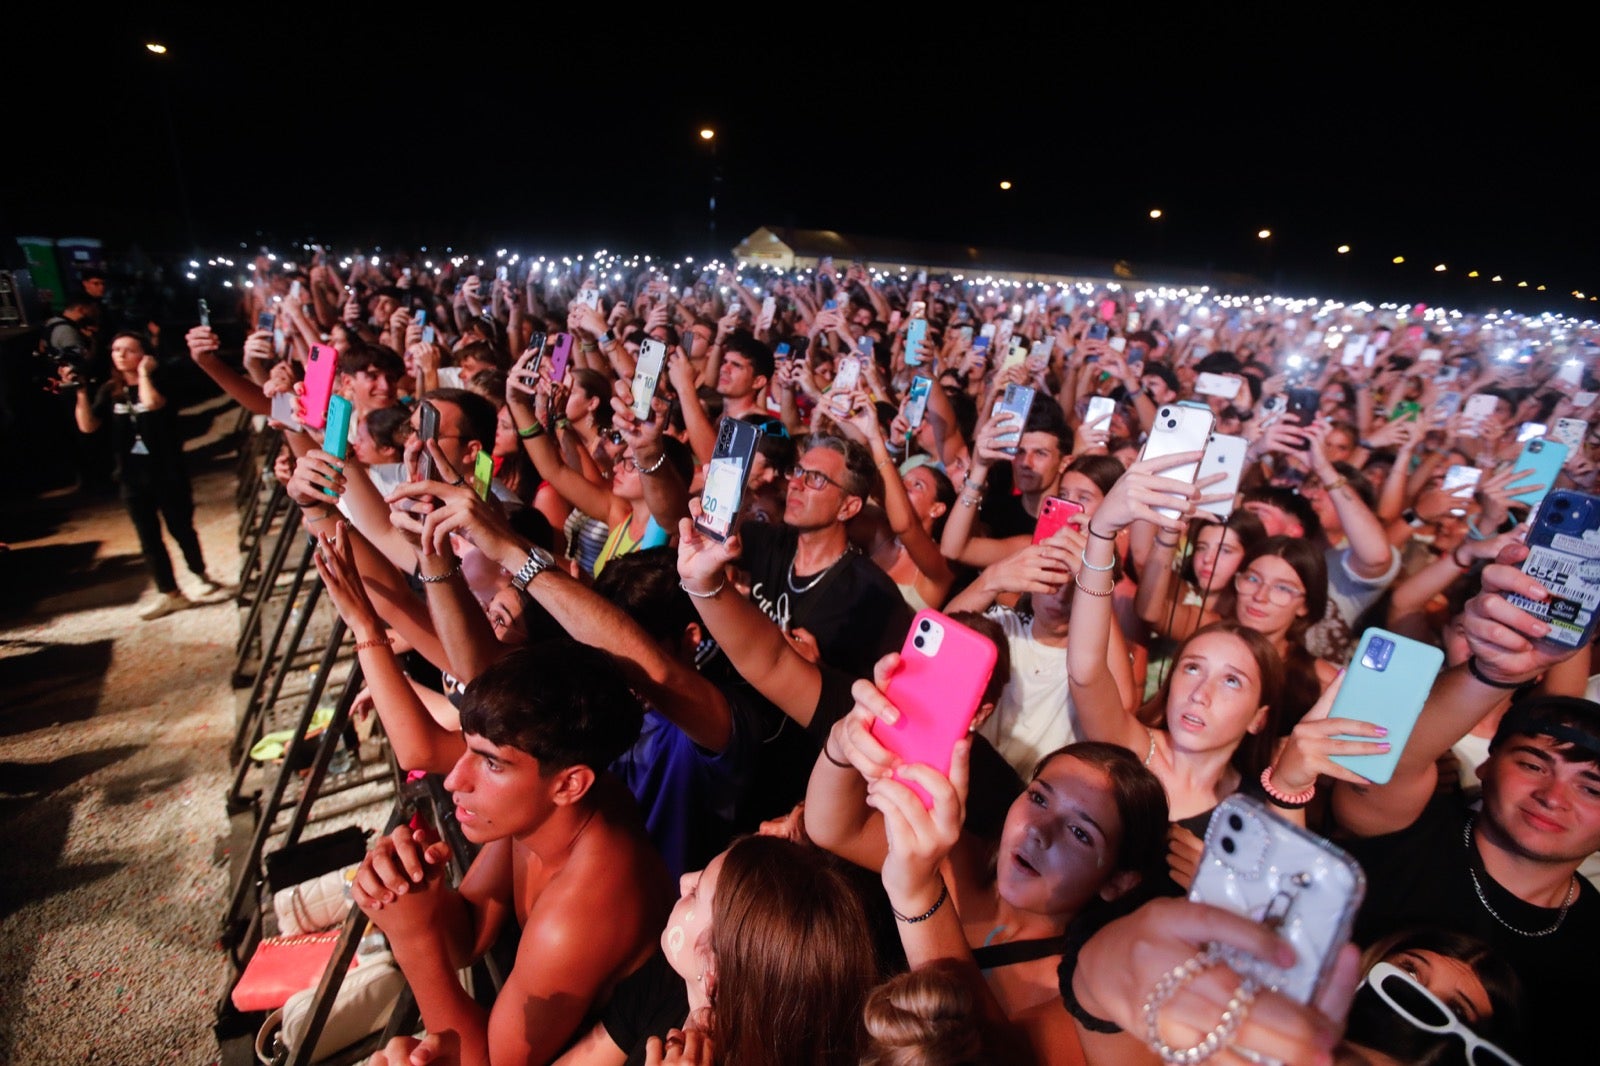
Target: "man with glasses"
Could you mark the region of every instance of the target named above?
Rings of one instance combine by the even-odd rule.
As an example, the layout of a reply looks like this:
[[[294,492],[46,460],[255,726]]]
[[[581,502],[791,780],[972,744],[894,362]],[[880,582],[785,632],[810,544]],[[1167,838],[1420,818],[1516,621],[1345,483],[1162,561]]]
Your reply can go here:
[[[857,443],[837,437],[815,437],[789,476],[782,526],[749,523],[741,527],[742,561],[750,574],[752,599],[787,632],[801,653],[859,677],[868,676],[877,658],[900,647],[910,621],[910,611],[886,573],[850,547],[846,526],[871,493],[876,478],[870,452]]]
[[[1332,814],[1350,837],[1344,844],[1360,860],[1370,882],[1355,932],[1361,942],[1413,925],[1432,925],[1481,938],[1514,968],[1525,984],[1529,1046],[1509,1049],[1526,1061],[1589,1062],[1593,1053],[1582,1017],[1593,995],[1579,975],[1589,971],[1600,945],[1600,893],[1576,872],[1586,857],[1600,849],[1600,704],[1571,696],[1525,695],[1504,714],[1479,774],[1483,787],[1481,810],[1464,809],[1452,793],[1435,794],[1435,761],[1506,696],[1587,649],[1560,650],[1539,640],[1547,627],[1505,598],[1514,595],[1543,601],[1550,593],[1518,568],[1528,549],[1514,544],[1483,572],[1483,591],[1468,604],[1463,628],[1471,655],[1466,663],[1441,673],[1390,781],[1383,785],[1337,783],[1332,794]],[[1329,762],[1323,772],[1349,780],[1349,772]],[[1276,780],[1279,789],[1303,788],[1308,782]]]

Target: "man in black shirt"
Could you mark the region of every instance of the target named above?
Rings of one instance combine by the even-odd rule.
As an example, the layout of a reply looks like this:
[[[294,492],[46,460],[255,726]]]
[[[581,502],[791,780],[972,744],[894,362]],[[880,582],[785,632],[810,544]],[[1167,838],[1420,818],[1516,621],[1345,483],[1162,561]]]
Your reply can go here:
[[[1548,627],[1504,598],[1513,594],[1543,601],[1549,593],[1516,567],[1528,550],[1515,544],[1484,572],[1484,591],[1467,606],[1465,628],[1472,655],[1466,664],[1441,673],[1390,782],[1381,786],[1340,783],[1332,796],[1337,822],[1358,838],[1346,844],[1365,868],[1369,884],[1356,935],[1364,942],[1403,928],[1428,924],[1478,936],[1516,969],[1525,984],[1525,1020],[1524,1061],[1586,1062],[1589,1037],[1581,1020],[1591,995],[1577,975],[1588,969],[1600,943],[1600,894],[1576,872],[1583,859],[1600,848],[1600,704],[1574,697],[1534,696],[1515,703],[1502,719],[1480,775],[1483,785],[1482,810],[1473,813],[1434,797],[1434,761],[1512,689],[1577,653],[1538,642]]]
[[[753,600],[781,627],[811,661],[821,660],[856,677],[868,677],[875,662],[888,652],[898,650],[909,627],[911,612],[894,584],[880,568],[849,546],[845,523],[858,512],[872,490],[875,476],[870,452],[857,443],[837,437],[815,437],[788,481],[783,526],[772,527],[750,522],[742,526],[743,564],[751,575]]]
[[[182,550],[187,567],[210,593],[222,586],[207,575],[200,543],[193,526],[193,501],[176,417],[161,387],[162,371],[140,335],[122,332],[112,340],[112,378],[98,389],[92,401],[83,387],[77,388],[75,415],[79,431],[89,435],[110,424],[116,478],[161,597],[140,616],[150,621],[191,605],[178,588],[171,562],[161,536],[161,518]],[[76,380],[71,370],[64,372],[63,380]]]

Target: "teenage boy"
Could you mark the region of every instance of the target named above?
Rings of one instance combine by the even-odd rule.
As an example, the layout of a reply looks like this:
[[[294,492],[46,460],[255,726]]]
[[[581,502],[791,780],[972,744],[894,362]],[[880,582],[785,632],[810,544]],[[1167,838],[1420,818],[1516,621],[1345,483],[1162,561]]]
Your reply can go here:
[[[388,938],[417,1001],[432,1043],[463,1064],[550,1062],[563,1050],[590,1011],[653,953],[672,900],[665,868],[646,836],[632,796],[603,768],[629,748],[640,731],[641,709],[608,655],[566,638],[541,643],[506,657],[477,676],[466,690],[460,712],[467,750],[446,779],[462,834],[481,848],[457,889],[447,885],[444,863],[448,850],[424,832],[401,827],[370,851],[353,885],[353,899]],[[491,947],[507,919],[522,928],[514,966],[491,1009],[486,1012],[461,988],[456,971]]]

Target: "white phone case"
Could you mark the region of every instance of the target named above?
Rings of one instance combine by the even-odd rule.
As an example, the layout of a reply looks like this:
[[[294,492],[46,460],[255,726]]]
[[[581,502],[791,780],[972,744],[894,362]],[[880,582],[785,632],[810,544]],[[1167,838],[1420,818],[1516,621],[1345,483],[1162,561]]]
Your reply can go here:
[[[632,412],[638,421],[648,421],[652,414],[651,402],[655,394],[666,356],[666,347],[664,342],[648,337],[641,343],[639,356],[632,384]]]
[[[1140,461],[1187,452],[1200,452],[1205,449],[1215,422],[1211,410],[1181,404],[1169,404],[1158,409],[1154,424],[1141,452]],[[1194,462],[1160,472],[1160,476],[1193,484],[1200,463]],[[1178,512],[1170,508],[1157,508],[1157,512],[1169,518],[1177,518]]]
[[[1209,496],[1229,492],[1229,499],[1212,503],[1200,503],[1199,508],[1223,521],[1227,520],[1233,512],[1240,481],[1244,469],[1249,442],[1241,437],[1213,434],[1208,443],[1196,477],[1197,482],[1218,473],[1227,475],[1226,480],[1203,491]]]
[[[1570,454],[1576,454],[1582,447],[1590,425],[1585,419],[1561,418],[1556,420],[1554,426],[1547,435],[1551,439],[1567,445]]]
[[[1294,948],[1298,961],[1287,970],[1226,947],[1221,950],[1232,969],[1302,1003],[1311,1003],[1324,984],[1340,949],[1349,939],[1355,916],[1365,892],[1365,876],[1358,863],[1341,849],[1317,835],[1283,821],[1257,800],[1235,793],[1219,804],[1208,826],[1204,850],[1188,895],[1190,900],[1216,906],[1269,925]]]

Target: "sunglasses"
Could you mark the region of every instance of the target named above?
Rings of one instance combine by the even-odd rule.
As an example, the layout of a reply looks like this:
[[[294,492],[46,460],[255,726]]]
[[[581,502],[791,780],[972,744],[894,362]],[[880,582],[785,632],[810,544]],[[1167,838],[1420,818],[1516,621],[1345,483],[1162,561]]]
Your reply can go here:
[[[1477,1035],[1449,1009],[1447,1005],[1403,970],[1387,962],[1380,962],[1374,965],[1363,980],[1392,1010],[1418,1029],[1434,1034],[1459,1036],[1465,1044],[1464,1060],[1472,1066],[1519,1066],[1516,1060],[1503,1050]]]

